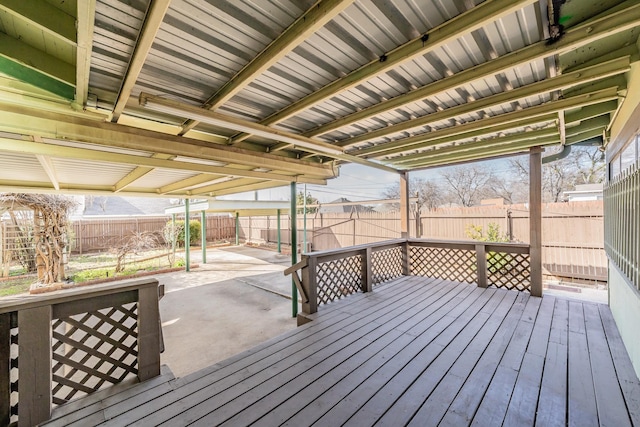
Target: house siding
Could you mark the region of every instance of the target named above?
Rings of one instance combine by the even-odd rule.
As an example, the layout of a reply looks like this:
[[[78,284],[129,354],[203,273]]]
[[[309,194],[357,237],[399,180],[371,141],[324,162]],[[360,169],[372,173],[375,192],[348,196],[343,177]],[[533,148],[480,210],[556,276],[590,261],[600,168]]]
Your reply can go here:
[[[634,367],[636,373],[640,378],[640,342],[638,328],[640,321],[640,293],[633,288],[626,278],[611,261],[609,264],[609,302],[611,310]]]

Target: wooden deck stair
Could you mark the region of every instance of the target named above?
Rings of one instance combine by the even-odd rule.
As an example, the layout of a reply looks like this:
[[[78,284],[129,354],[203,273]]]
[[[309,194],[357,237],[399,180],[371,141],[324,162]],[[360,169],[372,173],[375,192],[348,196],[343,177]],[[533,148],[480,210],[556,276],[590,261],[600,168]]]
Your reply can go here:
[[[450,425],[505,426],[562,425],[640,425],[640,385],[607,306],[550,297],[536,298],[524,293],[418,277],[404,277],[374,288],[374,292],[354,295],[323,307],[310,323],[196,373],[175,380],[169,372],[159,378],[118,391],[109,390],[61,407],[46,426],[210,425],[314,425],[327,426],[350,425]]]

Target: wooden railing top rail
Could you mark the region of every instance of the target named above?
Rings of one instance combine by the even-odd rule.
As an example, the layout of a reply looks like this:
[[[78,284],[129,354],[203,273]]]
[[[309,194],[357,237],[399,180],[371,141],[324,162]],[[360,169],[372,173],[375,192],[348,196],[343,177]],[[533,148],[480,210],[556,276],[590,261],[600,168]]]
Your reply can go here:
[[[332,257],[336,255],[340,255],[344,257],[355,255],[368,248],[375,250],[380,250],[399,245],[407,242],[411,245],[473,250],[478,245],[482,245],[486,247],[487,251],[507,251],[515,253],[528,253],[530,245],[526,243],[504,242],[489,242],[470,240],[449,240],[427,239],[395,239],[372,243],[352,246],[342,248],[311,252],[302,254],[306,257],[319,258]],[[302,267],[299,267],[292,270],[296,270]]]
[[[50,305],[55,305],[90,298],[94,298],[140,290],[150,287],[157,287],[159,283],[157,279],[147,278],[140,278],[102,284],[56,291],[44,294],[12,297],[0,299],[0,314],[22,310]]]
[[[302,254],[309,257],[317,258],[322,257],[329,255],[343,254],[356,253],[360,251],[364,250],[368,248],[377,249],[387,247],[395,246],[403,243],[407,241],[406,239],[392,239],[379,242],[345,247],[344,248],[332,249],[320,251],[316,251]]]

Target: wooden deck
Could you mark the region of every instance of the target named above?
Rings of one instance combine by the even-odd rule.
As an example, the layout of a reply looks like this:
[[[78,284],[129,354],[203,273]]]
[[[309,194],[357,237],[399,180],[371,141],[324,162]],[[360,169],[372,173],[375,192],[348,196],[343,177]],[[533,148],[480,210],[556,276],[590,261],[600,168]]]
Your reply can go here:
[[[514,426],[591,425],[627,426],[640,425],[640,387],[608,307],[550,297],[538,298],[514,291],[483,289],[470,285],[416,277],[405,277],[377,287],[371,293],[355,295],[323,307],[310,323],[185,378],[160,377],[119,392],[109,391],[60,407],[46,426],[213,425],[369,426],[374,425]]]

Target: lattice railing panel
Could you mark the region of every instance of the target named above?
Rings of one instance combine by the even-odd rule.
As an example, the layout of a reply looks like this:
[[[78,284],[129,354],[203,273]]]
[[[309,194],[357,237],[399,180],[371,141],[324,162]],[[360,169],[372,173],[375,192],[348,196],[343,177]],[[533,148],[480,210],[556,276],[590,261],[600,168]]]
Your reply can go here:
[[[525,291],[530,289],[531,282],[530,277],[530,259],[529,254],[498,252],[487,252],[487,281],[489,285],[504,288],[511,290]]]
[[[402,249],[400,246],[390,248],[376,251],[373,251],[371,255],[372,259],[372,283],[374,285],[393,279],[403,276]]]
[[[362,257],[357,255],[340,259],[319,263],[316,270],[317,296],[318,305],[325,304],[362,290]]]
[[[54,404],[62,404],[73,398],[89,394],[100,389],[103,385],[119,383],[128,376],[137,374],[137,303],[131,303],[53,320],[52,324],[53,336],[52,395]]]
[[[434,277],[448,280],[471,283],[476,282],[476,256],[475,251],[459,249],[415,246],[410,247],[410,274],[418,276]]]
[[[12,424],[18,422],[18,377],[19,373],[18,368],[18,346],[19,332],[17,322],[17,317],[16,313],[11,313],[14,315],[11,323],[10,334],[10,369],[9,373],[10,385],[10,423]]]

